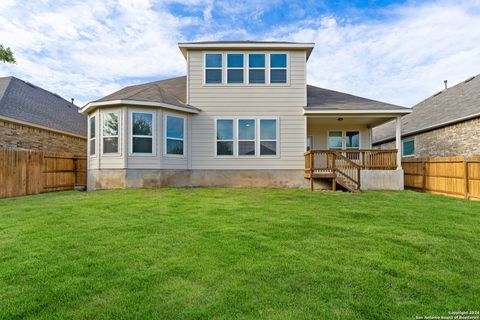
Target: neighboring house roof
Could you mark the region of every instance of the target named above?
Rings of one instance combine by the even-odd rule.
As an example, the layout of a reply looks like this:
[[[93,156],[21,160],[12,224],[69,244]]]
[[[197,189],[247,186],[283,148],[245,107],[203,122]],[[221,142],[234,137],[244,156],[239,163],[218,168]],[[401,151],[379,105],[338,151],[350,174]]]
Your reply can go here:
[[[186,103],[186,76],[182,76],[174,78],[136,85],[128,86],[107,96],[87,104],[82,110],[83,113],[94,107],[98,106],[107,105],[122,104],[141,105],[161,107],[184,111],[193,113],[197,113],[201,110]]]
[[[285,41],[257,41],[246,40],[242,41],[211,41],[189,42],[179,43],[178,45],[181,51],[186,59],[187,54],[187,50],[194,49],[192,50],[208,49],[212,50],[217,49],[254,49],[258,50],[267,49],[276,49],[281,50],[285,49],[294,50],[306,50],[306,59],[308,59],[315,45],[314,43],[289,42]]]
[[[306,112],[311,111],[357,111],[361,110],[372,111],[381,111],[406,112],[410,112],[410,109],[400,106],[386,103],[361,97],[349,94],[317,87],[311,85],[307,85],[307,106],[304,108]]]
[[[87,120],[85,116],[78,113],[78,107],[57,95],[25,81],[14,77],[4,77],[0,79],[0,117],[16,120],[51,129],[83,136],[86,136],[87,128]]]
[[[480,117],[480,75],[477,75],[445,90],[441,91],[419,103],[413,107],[413,112],[409,115],[402,117],[402,136],[406,136],[431,130],[467,120],[473,118]],[[395,139],[395,125],[392,121],[374,128],[373,131],[373,143],[386,142]]]

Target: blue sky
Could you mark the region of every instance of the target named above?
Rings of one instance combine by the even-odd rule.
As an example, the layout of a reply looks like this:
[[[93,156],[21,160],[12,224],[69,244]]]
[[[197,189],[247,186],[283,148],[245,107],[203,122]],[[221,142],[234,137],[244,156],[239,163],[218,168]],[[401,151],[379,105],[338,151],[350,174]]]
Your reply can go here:
[[[267,1],[181,0],[30,1],[2,0],[0,4],[0,43],[13,49],[18,65],[0,64],[0,76],[13,75],[55,92],[68,99],[72,97],[81,105],[117,90],[125,85],[151,81],[185,74],[185,62],[176,45],[182,41],[217,40],[271,40],[315,42],[316,46],[308,64],[308,83],[401,105],[410,106],[442,89],[445,78],[452,85],[480,72],[480,0],[461,1],[289,1],[271,0]]]

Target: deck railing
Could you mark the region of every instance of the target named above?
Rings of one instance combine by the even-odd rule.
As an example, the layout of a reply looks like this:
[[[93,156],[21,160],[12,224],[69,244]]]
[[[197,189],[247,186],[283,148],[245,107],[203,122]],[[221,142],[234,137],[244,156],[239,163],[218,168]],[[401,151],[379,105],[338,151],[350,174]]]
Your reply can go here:
[[[337,153],[345,157],[359,165],[364,170],[395,170],[397,167],[397,149],[361,149],[359,150],[312,150],[305,153],[305,162],[306,160],[305,168],[311,168],[308,162],[309,157],[306,155],[312,153],[313,163],[313,167],[318,168],[318,170],[324,169],[325,170],[332,170],[333,153]]]

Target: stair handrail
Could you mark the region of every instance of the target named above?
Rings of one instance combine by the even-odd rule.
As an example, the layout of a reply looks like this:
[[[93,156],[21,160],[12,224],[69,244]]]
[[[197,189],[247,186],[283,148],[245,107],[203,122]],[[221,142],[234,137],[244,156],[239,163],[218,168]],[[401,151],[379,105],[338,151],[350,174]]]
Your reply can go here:
[[[334,153],[335,157],[337,157],[345,162],[356,171],[357,175],[357,179],[349,175],[338,167],[336,164],[334,168],[335,172],[339,173],[343,176],[347,178],[351,181],[356,185],[357,189],[360,189],[360,177],[361,165],[358,164],[354,162],[347,157],[340,153],[340,151],[335,151]],[[336,161],[333,163],[337,163]]]

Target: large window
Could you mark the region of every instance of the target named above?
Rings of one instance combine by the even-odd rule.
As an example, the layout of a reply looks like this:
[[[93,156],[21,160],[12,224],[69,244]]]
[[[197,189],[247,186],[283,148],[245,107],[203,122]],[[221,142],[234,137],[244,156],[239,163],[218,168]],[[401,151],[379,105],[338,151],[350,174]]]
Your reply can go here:
[[[153,113],[136,112],[132,112],[132,153],[153,154]]]
[[[238,121],[238,154],[241,156],[254,156],[255,154],[256,131],[255,120],[253,119],[242,119]]]
[[[89,138],[90,144],[90,155],[95,155],[96,151],[96,117],[94,116],[93,115],[90,119],[90,134]]]
[[[264,84],[265,82],[265,54],[249,54],[249,83],[252,84]]]
[[[244,55],[235,53],[236,54],[227,54],[227,83],[231,84],[240,83],[244,83]]]
[[[165,153],[168,155],[184,156],[185,138],[185,117],[167,115],[165,118]]]
[[[110,112],[103,115],[103,154],[119,153],[119,114],[116,112]]]
[[[222,84],[222,66],[223,68],[222,59],[222,54],[218,53],[210,54],[205,54],[205,83],[210,84]]]
[[[402,156],[405,157],[413,157],[415,153],[415,142],[413,138],[411,139],[406,139],[402,141]]]
[[[328,149],[341,149],[342,147],[342,131],[329,131],[328,136]]]
[[[360,145],[360,133],[357,131],[346,131],[345,137],[346,141],[346,148],[349,149],[359,149]]]
[[[277,121],[274,119],[260,119],[260,156],[277,155]]]
[[[234,156],[234,134],[233,123],[234,123],[232,119],[218,119],[216,125],[217,130],[216,135],[216,156]]]
[[[285,54],[271,54],[270,57],[270,83],[274,84],[275,83],[287,83],[287,55]]]

